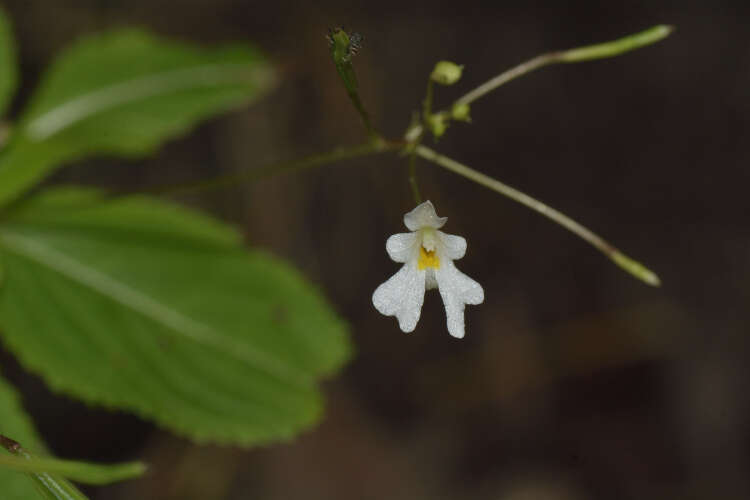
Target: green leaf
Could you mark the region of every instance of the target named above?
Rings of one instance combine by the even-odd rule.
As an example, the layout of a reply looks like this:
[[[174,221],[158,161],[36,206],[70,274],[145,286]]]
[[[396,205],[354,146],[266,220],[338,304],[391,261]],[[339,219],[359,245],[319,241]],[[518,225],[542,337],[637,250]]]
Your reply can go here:
[[[170,41],[137,30],[126,30],[85,38],[63,51],[44,77],[0,161],[0,205],[7,203],[37,183],[53,169],[77,159],[97,153],[136,157],[150,153],[166,140],[184,133],[201,120],[247,103],[261,95],[273,83],[273,74],[269,65],[256,49],[239,45],[208,49]]]
[[[42,498],[50,500],[89,500],[87,496],[83,494],[80,490],[69,481],[58,476],[46,473],[32,474],[37,493]]]
[[[87,401],[130,410],[197,440],[248,445],[286,438],[313,424],[321,414],[321,399],[315,382],[336,370],[348,358],[349,346],[344,326],[316,290],[284,262],[262,252],[242,250],[237,234],[215,220],[150,198],[136,197],[106,201],[90,191],[56,190],[22,204],[0,228],[0,252],[6,277],[0,297],[0,323],[6,343],[29,369],[41,374],[54,389],[71,394]]]
[[[23,472],[41,474],[45,473],[54,474],[76,481],[87,484],[102,485],[127,479],[131,479],[142,475],[146,469],[145,465],[140,462],[132,462],[108,465],[50,458],[15,456],[0,455],[0,468]]]
[[[25,477],[18,474],[13,474],[14,481],[20,481],[16,478],[30,479],[31,481],[18,484],[24,488],[17,491],[18,496],[12,498],[20,498],[27,499],[31,497],[53,500],[88,500],[84,494],[68,480],[44,470],[40,470],[34,467],[27,466],[40,461],[18,442],[0,434],[0,444],[6,451],[14,456],[0,455],[0,472],[7,473],[7,469],[26,472]],[[65,462],[52,459],[42,459],[42,462]]]
[[[15,46],[11,25],[4,10],[0,7],[0,114],[4,113],[12,97],[17,85],[18,75]]]
[[[44,447],[29,418],[21,406],[19,398],[14,388],[7,383],[4,379],[0,378],[0,433],[11,437],[30,449],[42,451]],[[3,500],[26,500],[39,497],[32,478],[27,475],[0,468],[0,488]],[[8,452],[0,446],[0,454],[10,456]]]
[[[85,500],[86,498],[75,486],[61,476],[91,484],[104,484],[138,476],[145,471],[145,466],[137,462],[109,465],[103,465],[34,456],[28,449],[44,450],[44,446],[20,404],[19,398],[13,388],[0,377],[0,456],[0,488],[3,500],[27,500],[31,498],[45,498],[59,500]]]

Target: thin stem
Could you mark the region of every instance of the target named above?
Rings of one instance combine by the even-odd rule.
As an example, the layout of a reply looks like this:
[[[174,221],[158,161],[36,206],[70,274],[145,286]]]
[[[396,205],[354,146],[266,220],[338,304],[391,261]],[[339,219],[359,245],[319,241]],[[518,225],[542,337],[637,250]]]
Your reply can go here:
[[[558,53],[546,53],[538,56],[498,75],[456,100],[455,105],[469,104],[499,87],[504,84],[514,79],[546,65],[556,62],[561,62],[558,57]]]
[[[358,84],[352,61],[353,56],[359,48],[361,41],[361,36],[358,36],[358,41],[355,42],[354,33],[350,35],[340,28],[329,30],[328,40],[329,38],[331,56],[338,73],[352,103],[359,114],[362,120],[369,137],[374,142],[378,140],[380,136],[373,127],[368,114],[359,96],[358,89]]]
[[[630,258],[595,233],[567,216],[530,196],[495,179],[473,169],[422,145],[418,145],[415,149],[416,154],[427,160],[432,162],[516,201],[541,214],[559,224],[589,243],[604,254],[627,272],[648,284],[654,286],[659,286],[660,280],[657,275],[636,261]]]
[[[455,103],[456,105],[469,104],[506,83],[514,79],[544,66],[555,63],[573,63],[611,57],[652,44],[666,37],[675,29],[671,26],[665,25],[658,25],[641,32],[608,42],[561,51],[543,54],[536,57],[500,74],[459,98]]]
[[[433,92],[433,82],[431,78],[428,80],[426,92],[425,97],[423,101],[423,119],[424,121],[428,120],[432,112]]]
[[[355,90],[354,92],[347,92],[355,108],[358,112],[362,120],[364,126],[371,140],[375,141],[379,139],[379,134],[375,130],[370,120],[369,115],[366,110],[358,94]]]
[[[418,205],[422,203],[422,199],[419,188],[417,179],[416,168],[416,153],[412,150],[409,155],[409,183],[411,188],[415,203]]]
[[[182,195],[222,188],[245,182],[252,182],[268,176],[282,173],[303,171],[319,166],[370,155],[378,154],[395,151],[403,148],[403,144],[384,140],[377,140],[351,147],[340,147],[325,153],[317,154],[293,161],[273,164],[262,167],[235,172],[208,180],[154,188],[146,191],[152,194]]]

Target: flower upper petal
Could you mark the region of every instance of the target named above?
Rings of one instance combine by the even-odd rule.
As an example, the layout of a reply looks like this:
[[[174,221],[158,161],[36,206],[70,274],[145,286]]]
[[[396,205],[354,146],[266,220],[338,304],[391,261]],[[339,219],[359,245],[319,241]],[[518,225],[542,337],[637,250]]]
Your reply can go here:
[[[414,330],[421,314],[425,290],[425,270],[419,271],[415,263],[406,263],[400,270],[375,290],[372,299],[374,305],[381,314],[389,316],[396,316],[402,331],[409,332]]]
[[[467,242],[463,237],[449,234],[437,231],[438,236],[442,243],[442,250],[445,256],[453,260],[461,259],[465,254],[467,246]]]
[[[404,216],[404,222],[407,228],[412,231],[416,231],[422,228],[427,227],[438,229],[446,223],[448,217],[438,217],[435,211],[433,204],[428,200],[419,205]]]
[[[479,305],[484,299],[484,293],[481,285],[458,270],[452,261],[446,259],[439,268],[434,271],[446,312],[447,326],[450,334],[457,338],[462,338],[465,332],[464,315],[465,304]]]
[[[388,254],[393,261],[403,263],[413,257],[415,253],[416,233],[401,233],[390,236],[386,243],[386,249]]]

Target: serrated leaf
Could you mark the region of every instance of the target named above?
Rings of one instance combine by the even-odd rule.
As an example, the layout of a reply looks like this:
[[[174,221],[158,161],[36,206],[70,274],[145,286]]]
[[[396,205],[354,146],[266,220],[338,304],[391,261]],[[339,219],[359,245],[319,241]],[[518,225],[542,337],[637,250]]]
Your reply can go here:
[[[96,202],[90,192],[65,191],[40,196],[18,209],[0,228],[0,249],[5,275],[0,301],[0,324],[7,344],[28,368],[41,374],[53,388],[98,404],[129,409],[196,440],[249,445],[289,437],[318,420],[322,407],[316,381],[337,369],[348,356],[349,347],[344,326],[314,288],[284,262],[262,252],[242,250],[233,231],[211,219],[144,196]]]
[[[256,98],[269,88],[273,80],[272,69],[259,52],[251,47],[238,45],[209,49],[171,41],[135,29],[85,37],[61,53],[44,77],[28,108],[24,113],[7,149],[0,159],[0,205],[12,200],[62,164],[96,153],[104,153],[133,157],[148,154],[166,140],[184,133],[201,120],[239,106]]]
[[[3,8],[0,8],[0,115],[4,114],[16,88],[18,77],[18,71],[16,57],[16,49],[11,24]]]

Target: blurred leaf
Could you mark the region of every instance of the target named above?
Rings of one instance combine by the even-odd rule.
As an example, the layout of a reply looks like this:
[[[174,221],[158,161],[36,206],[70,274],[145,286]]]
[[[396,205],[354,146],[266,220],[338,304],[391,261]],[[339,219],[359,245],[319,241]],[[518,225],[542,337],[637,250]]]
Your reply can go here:
[[[0,159],[0,205],[5,204],[38,182],[49,172],[63,164],[94,153],[107,153],[134,157],[148,154],[166,140],[184,133],[201,120],[247,103],[269,88],[273,80],[272,69],[258,52],[250,47],[238,45],[215,49],[207,49],[165,40],[140,31],[128,30],[84,38],[63,52],[45,75],[42,83],[22,117],[7,149]]]
[[[107,465],[76,461],[37,457],[10,456],[0,455],[0,468],[23,472],[40,474],[45,473],[55,474],[85,484],[101,485],[132,478],[142,475],[146,469],[145,465],[140,462],[131,462]]]
[[[129,409],[197,440],[249,445],[288,437],[315,422],[321,413],[321,400],[315,381],[337,369],[348,356],[349,346],[344,326],[314,288],[284,262],[263,253],[243,251],[236,233],[212,219],[147,197],[97,201],[95,193],[68,189],[43,194],[19,206],[0,229],[0,243],[5,279],[0,299],[0,323],[7,344],[28,368],[43,375],[52,387],[94,403]]]
[[[86,496],[75,486],[71,482],[64,478],[46,471],[35,468],[33,464],[40,462],[65,462],[52,459],[37,459],[17,442],[3,435],[0,435],[0,442],[5,451],[15,456],[0,455],[1,472],[8,469],[27,472],[25,479],[30,479],[31,482],[24,483],[29,485],[33,484],[33,488],[26,488],[19,492],[22,496],[17,497],[26,499],[32,497],[53,500],[88,500]],[[18,477],[25,477],[18,474],[14,475]]]
[[[0,431],[4,434],[0,436],[0,489],[2,500],[27,500],[33,498],[45,498],[59,500],[86,500],[85,496],[69,481],[56,475],[59,473],[76,480],[92,484],[102,484],[134,477],[143,473],[146,468],[140,463],[130,463],[111,465],[101,465],[47,458],[39,458],[32,455],[28,450],[33,449],[41,451],[45,448],[20,404],[19,399],[14,389],[0,377]]]
[[[44,473],[30,475],[35,480],[37,495],[33,498],[42,498],[50,500],[89,500],[87,496],[83,494],[80,490],[69,481],[58,476]],[[30,497],[23,497],[27,499]]]
[[[7,435],[20,442],[30,449],[43,450],[44,447],[29,418],[21,406],[18,396],[14,388],[7,383],[4,379],[0,378],[0,433]],[[0,488],[3,500],[26,500],[40,497],[30,476],[12,471],[0,468]],[[0,446],[0,454],[11,456],[8,452]]]
[[[0,114],[4,114],[17,85],[18,78],[15,45],[10,21],[2,8],[0,8]]]

